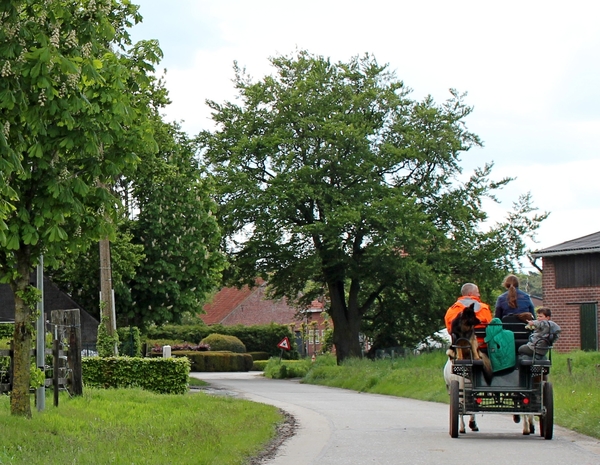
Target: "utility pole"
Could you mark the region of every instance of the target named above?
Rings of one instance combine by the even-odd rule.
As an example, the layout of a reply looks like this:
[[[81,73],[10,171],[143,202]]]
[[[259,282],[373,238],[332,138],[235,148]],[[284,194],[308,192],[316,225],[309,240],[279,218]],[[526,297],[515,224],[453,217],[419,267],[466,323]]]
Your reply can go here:
[[[37,268],[37,287],[41,294],[41,300],[37,303],[38,317],[36,324],[36,364],[45,374],[45,341],[46,329],[44,309],[44,290],[43,281],[44,277],[43,266],[43,255],[40,255],[39,262]],[[38,411],[43,411],[45,408],[45,383],[44,385],[36,389],[36,403]]]
[[[107,334],[114,337],[116,330],[116,322],[112,284],[112,277],[110,255],[110,243],[108,239],[104,239],[99,241],[100,271],[100,303],[101,315],[105,317]],[[117,348],[115,344],[115,355],[117,355]]]

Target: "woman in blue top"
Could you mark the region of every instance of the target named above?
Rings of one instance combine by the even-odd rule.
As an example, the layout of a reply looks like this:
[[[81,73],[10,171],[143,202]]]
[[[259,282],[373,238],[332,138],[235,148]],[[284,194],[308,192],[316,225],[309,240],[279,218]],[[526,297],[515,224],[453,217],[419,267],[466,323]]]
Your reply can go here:
[[[503,282],[503,286],[508,290],[498,297],[495,308],[495,318],[499,318],[501,319],[505,316],[529,312],[533,317],[535,314],[535,309],[532,300],[528,294],[518,289],[519,285],[519,281],[517,277],[513,275],[508,275]]]

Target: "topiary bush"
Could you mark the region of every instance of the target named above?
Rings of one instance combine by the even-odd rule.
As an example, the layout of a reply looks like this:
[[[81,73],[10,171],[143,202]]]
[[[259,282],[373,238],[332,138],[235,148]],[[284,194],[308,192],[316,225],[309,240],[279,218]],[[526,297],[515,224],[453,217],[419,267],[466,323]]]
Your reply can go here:
[[[171,353],[173,357],[187,357],[191,364],[191,371],[196,372],[249,372],[253,365],[252,357],[248,354],[244,353],[236,353],[229,351],[208,352],[188,351],[176,351]]]
[[[213,351],[230,351],[236,353],[246,353],[246,347],[238,337],[232,336],[215,333],[204,338],[200,343],[209,345]]]

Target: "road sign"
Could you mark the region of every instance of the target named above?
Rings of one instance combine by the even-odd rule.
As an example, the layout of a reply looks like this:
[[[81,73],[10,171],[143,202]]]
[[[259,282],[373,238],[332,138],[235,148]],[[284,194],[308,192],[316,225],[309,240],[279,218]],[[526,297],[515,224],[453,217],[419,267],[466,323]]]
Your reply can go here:
[[[291,350],[291,345],[288,337],[286,335],[277,345],[277,347],[284,350]]]

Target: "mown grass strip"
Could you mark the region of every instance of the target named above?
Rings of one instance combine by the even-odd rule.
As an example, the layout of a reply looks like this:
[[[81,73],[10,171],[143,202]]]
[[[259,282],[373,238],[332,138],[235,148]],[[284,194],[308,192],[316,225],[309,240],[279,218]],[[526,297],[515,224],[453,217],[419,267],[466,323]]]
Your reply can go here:
[[[250,456],[256,454],[274,436],[276,424],[283,420],[276,408],[239,399],[215,397],[201,393],[182,395],[161,395],[136,389],[93,390],[88,388],[80,398],[61,397],[59,407],[48,406],[44,412],[34,411],[32,419],[10,416],[8,396],[0,396],[0,420],[3,426],[0,438],[0,464],[24,464],[41,463],[66,464],[183,464],[244,464]]]

